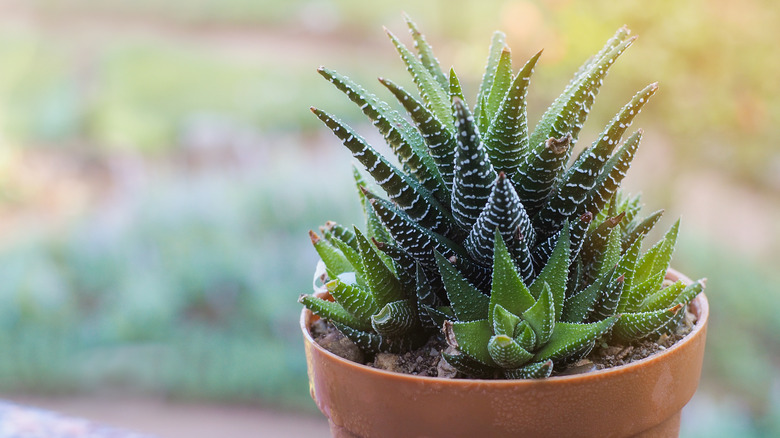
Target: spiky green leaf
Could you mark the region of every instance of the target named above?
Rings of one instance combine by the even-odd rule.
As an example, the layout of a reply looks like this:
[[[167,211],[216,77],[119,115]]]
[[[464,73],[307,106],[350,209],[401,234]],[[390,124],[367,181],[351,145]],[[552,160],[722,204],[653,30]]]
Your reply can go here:
[[[333,221],[327,221],[321,230],[325,238],[332,241],[333,238],[340,240],[350,246],[353,250],[357,251],[357,242],[353,230]]]
[[[507,243],[509,247],[514,249],[521,239],[535,240],[535,233],[529,218],[512,185],[507,179],[504,173],[500,172],[491,192],[486,205],[474,224],[464,243],[467,251],[472,258],[484,265],[489,265],[493,257],[494,236],[497,231]]]
[[[449,354],[445,352],[441,354],[444,360],[459,372],[468,377],[473,378],[479,378],[483,379],[495,377],[495,370],[487,366],[464,354]]]
[[[452,187],[453,170],[456,142],[454,134],[448,130],[444,124],[425,106],[412,96],[404,89],[388,79],[380,78],[380,82],[390,90],[407,111],[420,132],[428,148],[428,153],[438,170],[446,189],[439,198],[443,202],[448,201]]]
[[[310,239],[316,251],[326,267],[326,271],[329,278],[334,279],[339,275],[346,272],[354,272],[355,269],[344,254],[330,242],[319,237],[315,232],[310,230],[309,233]]]
[[[599,265],[598,275],[601,276],[605,275],[615,268],[619,261],[620,260],[622,247],[621,240],[622,236],[619,228],[616,227],[611,230],[604,248]]]
[[[548,359],[556,360],[560,359],[564,359],[585,347],[591,342],[599,338],[613,326],[618,317],[614,316],[601,321],[587,324],[566,323],[560,322],[556,324],[550,339],[534,356],[534,361],[542,361]]]
[[[610,123],[591,147],[585,150],[565,173],[557,184],[557,188],[538,214],[538,223],[543,227],[550,227],[566,218],[570,218],[574,215],[580,215],[586,211],[585,202],[603,167],[613,150],[619,143],[622,136],[642,107],[657,89],[657,83],[650,85],[636,95]]]
[[[347,77],[327,68],[322,67],[317,70],[321,75],[332,83],[358,106],[379,130],[399,160],[416,180],[431,193],[436,194],[443,189],[444,183],[432,159],[427,153],[425,143],[421,134],[411,126],[406,119],[393,109]]]
[[[475,359],[482,364],[495,367],[497,365],[492,358],[488,349],[489,340],[493,336],[491,323],[486,319],[480,319],[480,320],[464,322],[455,322],[451,324],[451,328],[457,343],[457,349],[463,353]]]
[[[678,280],[677,282],[670,284],[651,294],[645,298],[639,307],[639,310],[643,312],[665,309],[671,306],[675,300],[686,287],[685,283],[681,280]]]
[[[607,202],[617,190],[631,164],[642,137],[643,131],[640,129],[627,139],[617,152],[608,160],[593,187],[589,192],[587,204],[587,211],[595,214],[605,206]]]
[[[517,369],[504,371],[505,378],[510,379],[541,379],[549,377],[553,370],[553,360],[548,360],[546,361],[536,362],[529,364]]]
[[[513,249],[513,253],[515,263],[525,284],[530,284],[536,273],[534,269],[534,262],[532,252],[528,245],[528,239],[523,238],[517,240],[514,248]]]
[[[543,148],[531,150],[527,155],[521,167],[512,179],[518,194],[529,215],[533,217],[543,205],[553,188],[557,177],[565,165],[567,152],[571,144],[571,135],[565,135],[559,138],[548,138]]]
[[[360,136],[349,127],[336,119],[332,115],[315,108],[311,109],[319,119],[325,123],[361,163],[394,202],[398,204],[401,209],[417,222],[424,226],[443,233],[449,229],[447,215],[442,207],[427,190],[409,176],[399,170],[373,148]]]
[[[623,291],[631,291],[634,286],[634,277],[637,261],[641,246],[642,239],[636,239],[634,243],[625,252],[621,258],[616,268],[616,275],[622,275],[624,278],[624,282]],[[617,312],[625,312],[628,301],[628,292],[620,296],[621,298],[617,308]]]
[[[663,271],[659,271],[637,285],[635,277],[635,284],[628,293],[628,295],[625,300],[624,312],[634,312],[639,311],[642,302],[659,290],[664,280],[665,272]]]
[[[437,252],[436,255],[436,261],[448,296],[453,310],[459,321],[487,320],[489,308],[490,298],[482,293],[468,282],[449,261],[444,256]]]
[[[455,119],[457,146],[456,150],[451,207],[453,218],[460,227],[468,230],[473,226],[486,204],[487,200],[490,195],[492,186],[497,177],[482,143],[472,116],[465,107],[462,101],[458,99],[453,102],[455,109]]]
[[[355,229],[356,237],[358,242],[360,258],[362,262],[366,284],[376,300],[379,306],[384,306],[388,304],[405,298],[403,285],[382,259],[376,247],[357,229]]]
[[[523,348],[530,351],[534,349],[537,344],[537,340],[536,335],[533,329],[527,321],[521,321],[515,328],[515,334],[514,338],[518,343]]]
[[[590,275],[601,266],[608,244],[612,232],[624,218],[624,214],[622,213],[615,216],[607,218],[596,227],[591,226],[580,251],[580,258],[585,265],[587,274]]]
[[[622,275],[608,282],[607,287],[603,291],[591,315],[591,319],[600,320],[613,315],[614,315],[620,301],[620,299],[624,289],[624,278]],[[615,272],[614,266],[611,272]],[[608,276],[610,274],[604,274],[604,276]]]
[[[488,351],[490,356],[497,365],[502,368],[516,368],[528,362],[533,356],[533,354],[524,349],[515,341],[510,337],[506,335],[494,335],[488,342]]]
[[[391,242],[392,238],[388,231],[384,226],[371,205],[367,196],[368,188],[359,170],[353,164],[353,175],[366,222],[366,231],[369,237],[375,239],[380,242]],[[355,249],[357,248],[355,243]]]
[[[678,219],[669,230],[664,237],[662,241],[662,245],[657,254],[655,260],[653,267],[653,271],[657,272],[662,270],[665,272],[669,267],[671,260],[673,251],[676,244],[678,232],[679,231],[680,219]]]
[[[484,139],[487,152],[496,170],[506,172],[511,176],[519,171],[528,148],[528,133],[526,107],[526,97],[531,75],[542,51],[540,51],[528,61],[515,77],[490,123]]]
[[[505,41],[506,37],[504,33],[496,31],[492,37],[486,67],[482,78],[477,96],[477,105],[474,112],[475,118],[479,119],[486,111],[483,107],[487,105],[487,100],[493,85],[496,73],[503,50],[506,45]]]
[[[639,239],[644,237],[655,225],[660,219],[664,212],[664,210],[658,210],[636,224],[629,224],[623,239],[623,248],[626,249],[634,242]]]
[[[492,285],[488,318],[492,320],[495,307],[501,306],[508,311],[516,315],[520,315],[534,305],[536,301],[518,274],[507,248],[500,236],[496,233],[494,238],[495,252],[493,263],[493,272]]]
[[[628,343],[642,339],[652,334],[669,323],[683,307],[681,303],[671,308],[639,313],[631,313],[623,314],[615,324],[612,331],[612,336],[615,341],[623,343]]]
[[[490,308],[491,313],[488,319],[492,322],[494,334],[499,335],[506,335],[514,338],[516,326],[522,321],[519,317],[499,304]]]
[[[448,256],[466,252],[462,249],[458,250],[458,245],[420,225],[406,214],[395,207],[392,203],[369,194],[371,206],[385,227],[396,242],[412,256],[426,267],[433,269],[435,265],[433,252],[437,250]]]
[[[329,241],[343,254],[353,268],[356,275],[356,281],[361,285],[365,285],[365,281],[363,261],[362,260],[359,253],[350,246],[339,239],[334,237],[332,237]]]
[[[374,330],[382,336],[391,337],[396,337],[404,335],[414,328],[418,327],[417,311],[415,306],[408,300],[400,300],[386,304],[378,313],[371,316],[371,324]]]
[[[609,69],[620,54],[632,44],[634,38],[627,38],[611,49],[584,71],[545,112],[530,138],[531,148],[540,148],[546,139],[553,137],[557,138],[568,134],[572,135],[572,143],[576,142],[579,132]]]
[[[449,95],[452,103],[457,98],[464,102],[465,102],[461,85],[460,80],[455,71],[454,68],[451,68],[449,74]]]
[[[606,281],[606,277],[599,277],[592,283],[585,288],[566,300],[563,314],[561,320],[566,322],[577,323],[581,323],[585,321],[594,309],[599,298],[603,293],[604,285]]]
[[[493,79],[493,83],[487,96],[486,104],[482,111],[488,116],[488,121],[492,122],[494,116],[507,93],[511,84],[512,80],[511,52],[508,46],[503,46]],[[481,132],[487,132],[490,125],[480,125]]]
[[[349,285],[335,278],[326,284],[327,289],[337,302],[347,311],[363,323],[370,323],[372,315],[377,313],[381,307],[372,294],[368,291],[356,285]]]
[[[314,314],[322,318],[340,323],[354,328],[360,330],[371,330],[371,325],[361,321],[348,312],[338,303],[326,300],[310,295],[303,295],[299,298],[299,302],[307,308]]]
[[[438,61],[434,54],[431,46],[427,42],[423,34],[418,29],[416,23],[413,22],[409,16],[403,15],[411,34],[414,40],[414,45],[418,53],[421,63],[441,86],[443,89],[447,89],[448,85],[447,79],[444,74]]]
[[[527,322],[531,327],[536,335],[537,347],[544,345],[550,338],[556,323],[556,312],[554,300],[550,286],[544,282],[542,293],[536,303],[522,314],[523,320]]]
[[[333,321],[334,326],[346,337],[358,346],[361,350],[370,354],[375,354],[381,351],[388,351],[388,345],[380,335],[366,331],[360,330],[338,322],[337,321]]]
[[[442,87],[417,57],[402,43],[390,32],[386,30],[387,34],[396,48],[419,90],[421,96],[430,110],[452,131],[455,128],[451,117],[449,96],[446,89]]]
[[[548,285],[551,290],[553,300],[555,320],[560,320],[563,309],[563,305],[568,277],[570,258],[570,240],[568,226],[564,226],[563,230],[558,238],[552,254],[542,270],[529,288],[531,295],[538,299],[542,294],[543,289]]]

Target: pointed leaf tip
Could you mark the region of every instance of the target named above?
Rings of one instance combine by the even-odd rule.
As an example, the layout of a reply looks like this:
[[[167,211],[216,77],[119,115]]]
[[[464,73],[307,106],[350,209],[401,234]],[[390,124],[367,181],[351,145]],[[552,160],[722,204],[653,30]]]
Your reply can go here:
[[[451,347],[456,349],[459,347],[453,328],[453,323],[449,320],[445,320],[442,327],[442,332],[444,335],[446,343]]]
[[[624,218],[626,214],[625,210],[619,214],[618,215],[611,218],[605,219],[605,223],[606,221],[609,227],[613,227],[619,224]]]
[[[592,221],[594,216],[593,215],[591,212],[587,211],[582,215],[580,216],[580,220],[584,222],[589,223]]]
[[[317,244],[321,239],[313,230],[309,230],[309,236],[311,240],[312,244]]]
[[[566,152],[573,138],[570,132],[567,135],[557,139],[553,137],[547,139],[545,143],[545,147],[553,151],[554,154],[558,155],[562,154]]]

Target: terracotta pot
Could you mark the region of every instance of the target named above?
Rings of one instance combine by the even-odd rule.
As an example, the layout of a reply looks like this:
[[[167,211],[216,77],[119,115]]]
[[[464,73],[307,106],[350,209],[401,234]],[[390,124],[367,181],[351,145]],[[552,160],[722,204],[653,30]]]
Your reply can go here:
[[[309,328],[316,316],[304,309],[301,318],[308,368],[311,395],[329,421],[333,437],[633,437],[678,437],[681,410],[694,394],[699,381],[704,352],[709,303],[703,293],[692,302],[691,309],[698,319],[691,333],[667,350],[631,364],[579,375],[552,377],[540,380],[488,380],[431,378],[387,372],[345,360],[321,348],[310,335]],[[666,278],[691,280],[671,269]]]

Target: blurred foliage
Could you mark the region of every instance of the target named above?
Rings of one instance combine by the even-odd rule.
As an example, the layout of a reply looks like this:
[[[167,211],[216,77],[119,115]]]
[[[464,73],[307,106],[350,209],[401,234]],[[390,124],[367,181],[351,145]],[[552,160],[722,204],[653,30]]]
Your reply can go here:
[[[780,189],[780,181],[775,175],[780,167],[780,131],[776,128],[780,110],[780,61],[776,45],[780,8],[773,0],[748,0],[736,3],[728,0],[663,1],[647,3],[571,0],[537,1],[397,1],[367,5],[356,0],[309,1],[297,0],[282,2],[234,0],[104,2],[36,0],[27,4],[51,29],[38,31],[6,29],[0,36],[0,58],[7,67],[0,75],[0,124],[4,133],[29,143],[66,143],[78,140],[102,147],[125,147],[144,150],[168,149],[176,144],[178,129],[192,112],[210,112],[250,121],[268,130],[311,129],[316,126],[304,108],[331,99],[334,112],[348,107],[345,101],[327,93],[313,69],[324,60],[369,83],[376,74],[402,70],[380,30],[381,24],[404,33],[399,11],[405,10],[424,26],[444,65],[457,65],[462,78],[471,86],[479,79],[486,54],[483,47],[495,28],[505,31],[518,61],[545,47],[534,87],[532,114],[539,114],[563,86],[577,65],[620,25],[628,24],[642,39],[615,68],[622,80],[607,87],[594,110],[594,119],[608,121],[606,109],[619,106],[636,90],[653,81],[660,81],[662,89],[644,119],[660,127],[662,140],[673,144],[676,158],[717,166],[752,182]],[[115,33],[104,30],[97,42],[88,30],[101,25],[115,26]]]
[[[178,397],[236,400],[273,400],[279,403],[301,405],[308,397],[298,318],[300,310],[294,295],[309,291],[316,257],[305,237],[308,229],[320,222],[323,211],[347,223],[360,212],[357,201],[338,195],[353,188],[336,183],[314,189],[328,174],[327,160],[303,155],[295,149],[251,155],[251,166],[204,170],[177,168],[168,178],[127,193],[57,234],[46,233],[2,250],[0,258],[0,342],[0,389],[11,390],[67,391],[114,387],[131,392],[149,392]],[[300,175],[296,185],[278,185],[292,169],[292,162],[316,169]]]
[[[700,392],[710,395],[710,400],[698,395],[687,409],[682,436],[701,437],[723,437],[734,436],[757,437],[780,436],[780,426],[777,422],[780,398],[780,349],[776,335],[780,330],[780,297],[777,287],[780,282],[780,272],[752,257],[735,257],[732,251],[693,232],[683,233],[673,263],[679,270],[693,276],[699,274],[708,276],[706,292],[710,305],[710,314],[702,382]]]

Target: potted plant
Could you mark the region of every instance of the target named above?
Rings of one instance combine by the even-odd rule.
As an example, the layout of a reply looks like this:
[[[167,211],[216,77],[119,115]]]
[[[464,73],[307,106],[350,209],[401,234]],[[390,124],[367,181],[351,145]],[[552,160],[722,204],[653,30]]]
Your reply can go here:
[[[708,313],[703,280],[693,282],[669,268],[679,226],[677,221],[659,242],[642,252],[642,240],[659,220],[662,211],[641,217],[639,197],[624,196],[618,189],[640,143],[641,129],[621,143],[624,133],[658,86],[652,83],[637,93],[617,114],[593,143],[570,161],[583,124],[610,66],[635,40],[622,27],[595,56],[589,58],[531,131],[526,116],[526,94],[540,51],[514,74],[503,34],[495,33],[474,108],[467,104],[454,68],[445,74],[417,26],[407,18],[417,54],[388,32],[419,92],[419,98],[388,79],[379,79],[406,111],[402,114],[345,76],[323,67],[317,71],[360,107],[379,130],[397,158],[398,166],[379,153],[351,128],[323,110],[311,109],[352,153],[376,184],[371,187],[356,168],[355,178],[366,219],[365,231],[329,222],[310,238],[321,260],[315,279],[315,294],[301,296],[303,329],[312,397],[330,422],[333,436],[387,437],[436,436],[677,436],[680,411],[693,394],[699,381]],[[635,350],[661,350],[625,364],[609,367]]]

